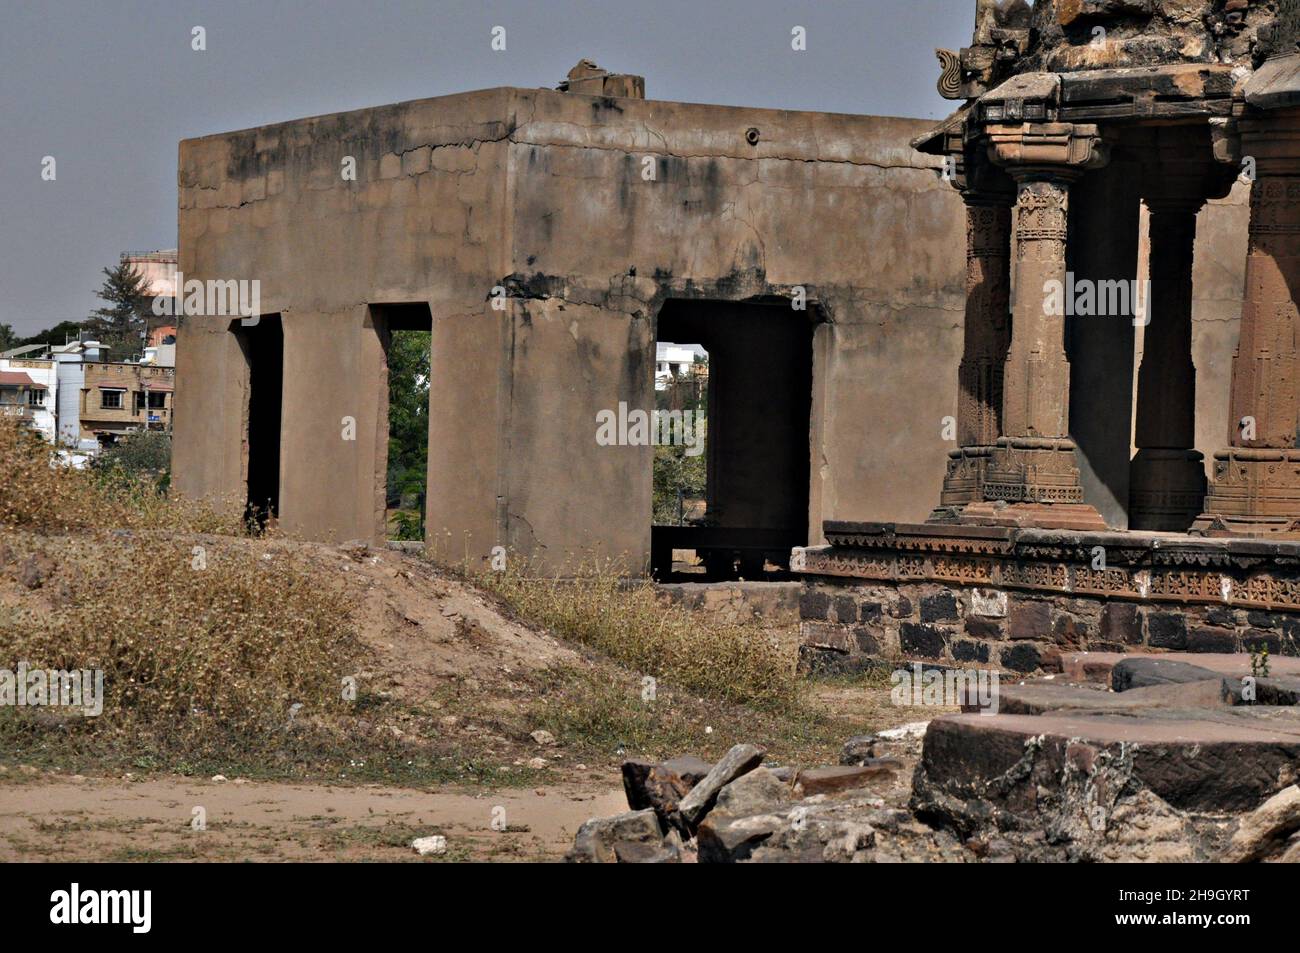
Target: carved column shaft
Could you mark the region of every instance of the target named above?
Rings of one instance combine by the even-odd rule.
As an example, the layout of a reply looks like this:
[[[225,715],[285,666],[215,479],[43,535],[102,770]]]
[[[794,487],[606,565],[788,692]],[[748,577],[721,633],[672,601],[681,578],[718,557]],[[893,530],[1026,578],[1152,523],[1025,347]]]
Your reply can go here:
[[[951,510],[982,499],[984,478],[990,452],[1001,432],[1004,365],[1010,338],[1010,298],[1011,194],[970,190],[963,192],[967,217],[967,271],[963,355],[959,366],[957,437],[959,448],[950,453],[940,504],[931,519],[951,520]]]
[[[1196,530],[1229,535],[1300,534],[1300,450],[1296,450],[1297,418],[1300,413],[1300,360],[1297,353],[1297,335],[1300,331],[1297,297],[1300,293],[1300,108],[1272,111],[1265,118],[1242,122],[1242,153],[1256,159],[1257,176],[1252,187],[1247,266],[1238,348],[1233,360],[1229,426],[1229,449],[1216,453],[1212,487]]]
[[[1019,181],[1015,228],[1017,251],[1015,267],[1017,293],[1013,316],[1013,333],[1006,366],[1004,389],[1004,435],[1011,437],[1068,437],[1069,366],[1064,347],[1063,315],[1049,314],[1045,303],[1051,282],[1066,283],[1066,241],[1068,230],[1068,179],[1037,177]]]
[[[1234,447],[1269,448],[1294,448],[1296,444],[1297,412],[1296,292],[1300,289],[1300,177],[1260,173],[1251,191],[1251,214],[1243,307],[1238,350],[1234,356],[1230,408],[1230,445]]]
[[[1001,433],[1004,364],[1011,336],[1010,297],[1011,210],[1009,197],[975,194],[967,197],[967,275],[963,357],[959,369],[959,389],[958,440],[962,446],[992,447]]]
[[[1004,371],[1002,434],[991,456],[984,487],[985,503],[967,508],[969,519],[1016,525],[1099,530],[1106,526],[1096,510],[1084,503],[1073,442],[1069,436],[1069,367],[1064,344],[1064,315],[1047,305],[1054,289],[1059,293],[1067,283],[1066,251],[1069,185],[1087,169],[1104,165],[1107,154],[1096,127],[1058,123],[989,126],[989,155],[1016,180],[1014,285],[1016,289],[1011,338]]]

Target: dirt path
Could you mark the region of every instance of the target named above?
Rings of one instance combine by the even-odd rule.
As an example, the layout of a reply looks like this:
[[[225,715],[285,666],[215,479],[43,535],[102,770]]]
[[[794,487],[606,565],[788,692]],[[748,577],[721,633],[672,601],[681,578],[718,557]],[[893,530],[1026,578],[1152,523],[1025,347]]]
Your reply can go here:
[[[534,790],[484,791],[445,789],[429,792],[387,787],[218,782],[170,778],[146,780],[59,780],[0,784],[0,861],[188,860],[207,861],[420,860],[409,845],[413,838],[441,834],[447,838],[447,853],[430,860],[559,860],[584,820],[627,810],[616,777],[601,787],[566,785]],[[196,806],[206,812],[206,831],[191,827]],[[493,830],[493,817],[504,818],[505,831]]]

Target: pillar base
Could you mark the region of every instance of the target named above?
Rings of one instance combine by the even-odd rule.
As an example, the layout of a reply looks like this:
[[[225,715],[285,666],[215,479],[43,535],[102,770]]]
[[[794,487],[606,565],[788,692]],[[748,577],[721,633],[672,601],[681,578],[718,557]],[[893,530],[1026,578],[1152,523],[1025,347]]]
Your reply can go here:
[[[1069,438],[1002,437],[990,456],[985,479],[984,500],[1014,503],[1057,504],[1083,504],[1083,495],[1076,459],[1076,445]]]
[[[1300,537],[1300,450],[1284,449],[1231,448],[1215,454],[1214,477],[1206,497],[1205,510],[1194,522],[1191,532],[1205,536]]]
[[[989,455],[984,482],[984,499],[965,505],[955,521],[963,524],[1088,531],[1106,531],[1106,523],[1094,507],[1084,502],[1073,442],[1067,438],[1002,437]]]
[[[1129,529],[1141,531],[1185,533],[1204,508],[1207,484],[1202,454],[1194,450],[1184,449],[1141,448],[1130,464],[1130,496]]]
[[[984,497],[983,491],[987,470],[994,448],[986,446],[969,446],[950,451],[939,506],[934,509],[927,521],[933,523],[954,523],[961,510],[969,504],[982,501]]]
[[[1109,529],[1099,512],[1090,504],[1009,503],[1002,501],[982,501],[965,506],[955,522],[966,525],[1069,530],[1088,532],[1103,532]]]

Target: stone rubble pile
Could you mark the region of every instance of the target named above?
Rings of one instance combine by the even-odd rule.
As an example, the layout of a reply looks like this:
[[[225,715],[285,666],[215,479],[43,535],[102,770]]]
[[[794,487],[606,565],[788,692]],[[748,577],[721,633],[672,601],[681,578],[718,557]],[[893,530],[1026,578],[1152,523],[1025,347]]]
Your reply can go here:
[[[579,831],[567,860],[582,863],[872,862],[976,859],[951,834],[919,823],[907,809],[891,808],[871,788],[894,783],[905,765],[896,758],[876,757],[877,738],[850,739],[840,766],[801,770],[763,765],[765,750],[750,744],[735,745],[714,765],[688,755],[660,763],[629,761],[623,765],[623,781],[630,811],[613,817],[589,820]]]
[[[1270,673],[1252,673],[1248,656],[1201,654],[1197,658],[1133,655],[1088,659],[1077,682],[1043,679],[1000,686],[997,713],[979,710],[974,698],[961,712],[846,742],[839,766],[800,770],[764,764],[764,749],[740,743],[714,765],[689,756],[656,764],[629,760],[622,769],[630,813],[584,823],[568,859],[575,862],[746,862],[1031,861],[1300,862],[1300,659],[1275,659]]]

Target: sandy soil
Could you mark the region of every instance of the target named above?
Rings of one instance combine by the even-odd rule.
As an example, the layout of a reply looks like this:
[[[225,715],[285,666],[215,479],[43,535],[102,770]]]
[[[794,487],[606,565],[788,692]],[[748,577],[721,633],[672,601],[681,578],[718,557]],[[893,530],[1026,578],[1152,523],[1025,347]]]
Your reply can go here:
[[[383,787],[196,781],[187,779],[109,780],[64,778],[0,784],[0,861],[246,860],[269,861],[457,860],[532,861],[561,859],[584,820],[627,810],[617,777],[605,784],[556,786],[547,789],[480,792],[446,789],[433,792]],[[409,846],[412,839],[437,834],[447,837],[447,854],[420,858]],[[196,806],[206,813],[206,831],[192,828]],[[493,829],[493,817],[504,818],[505,830]]]

